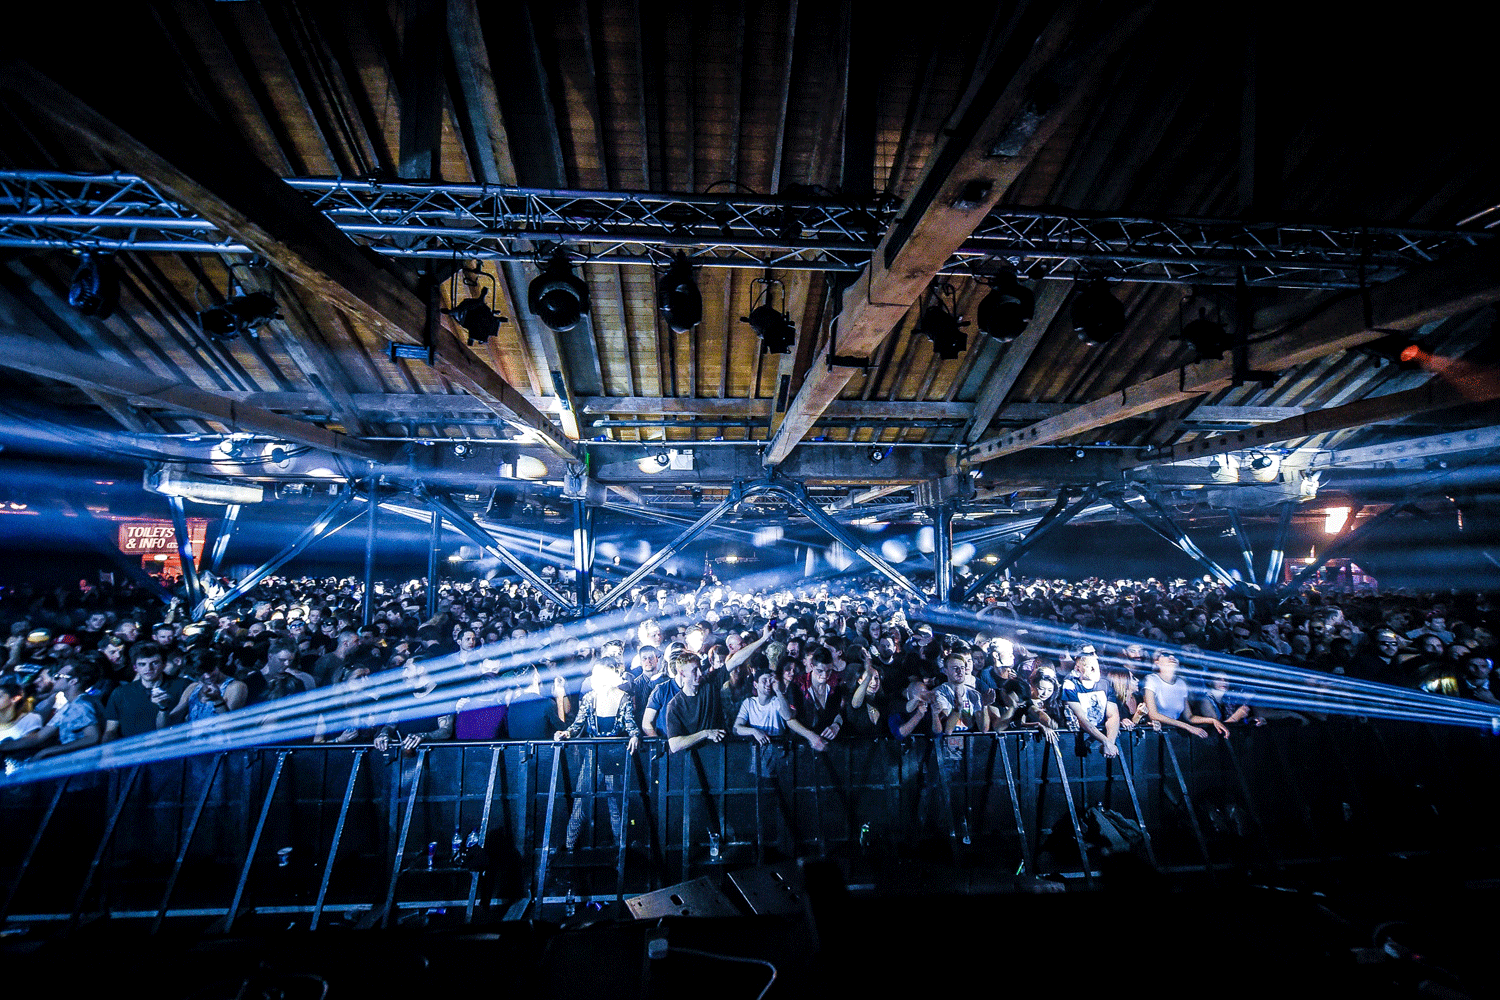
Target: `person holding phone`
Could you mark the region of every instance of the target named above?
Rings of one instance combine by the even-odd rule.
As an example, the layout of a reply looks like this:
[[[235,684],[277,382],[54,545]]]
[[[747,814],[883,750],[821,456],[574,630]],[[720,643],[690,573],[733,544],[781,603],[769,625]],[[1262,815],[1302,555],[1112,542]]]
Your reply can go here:
[[[185,719],[190,722],[216,717],[244,706],[249,696],[248,685],[224,673],[220,653],[212,648],[197,648],[189,651],[183,674],[199,678],[185,689],[177,705],[167,713],[169,724]]]

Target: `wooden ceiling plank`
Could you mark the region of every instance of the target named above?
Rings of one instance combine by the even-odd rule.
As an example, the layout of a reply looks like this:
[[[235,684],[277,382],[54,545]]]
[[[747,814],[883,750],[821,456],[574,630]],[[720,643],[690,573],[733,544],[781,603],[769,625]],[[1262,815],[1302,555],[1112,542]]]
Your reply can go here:
[[[776,124],[774,130],[775,138],[771,161],[772,169],[768,194],[778,194],[781,188],[787,124],[790,108],[791,85],[797,33],[798,0],[788,0],[788,11],[786,19],[786,35],[784,40],[785,58],[780,77]]]
[[[518,182],[488,51],[480,21],[477,0],[447,0],[447,34],[450,57],[458,87],[454,97],[457,119],[478,179],[486,183],[514,185]]]
[[[930,158],[923,176],[898,221],[883,237],[871,262],[846,292],[839,322],[840,354],[866,357],[879,345],[950,257],[1001,198],[1112,59],[1113,53],[1137,30],[1146,12],[1137,8],[1087,37],[1065,55],[1064,47],[1077,28],[1078,12],[1067,8],[1053,18],[1016,72],[992,70],[975,93],[973,105]],[[809,376],[764,455],[765,465],[777,465],[788,456],[833,398],[837,397],[854,373],[854,368],[834,368]],[[1034,90],[1044,79],[1057,89],[1055,102],[1039,118],[1034,114],[1035,129],[1015,143],[1014,155],[991,156],[990,151],[1028,106]]]

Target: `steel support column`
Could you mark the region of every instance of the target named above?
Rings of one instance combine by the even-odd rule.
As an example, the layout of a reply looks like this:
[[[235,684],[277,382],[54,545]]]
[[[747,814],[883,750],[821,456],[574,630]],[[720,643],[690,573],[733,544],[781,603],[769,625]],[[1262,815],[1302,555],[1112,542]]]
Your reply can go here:
[[[352,492],[345,488],[329,505],[310,526],[273,557],[238,582],[223,596],[211,602],[215,608],[227,607],[254,588],[262,579],[273,573],[302,552],[315,541],[333,532],[329,528],[339,513],[351,500]],[[206,598],[193,612],[194,619],[202,616],[210,602]]]
[[[431,619],[436,615],[438,595],[439,550],[440,546],[443,518],[436,508],[431,508],[431,517],[429,543],[427,579],[428,578],[426,610],[427,618]]]
[[[168,497],[186,593],[187,604],[195,609],[202,602],[202,594],[186,520],[183,499],[177,496]]]
[[[942,503],[931,509],[934,526],[934,551],[933,549],[935,598],[939,605],[948,605],[951,596],[953,575],[952,556],[952,526],[953,506],[948,503]]]
[[[236,527],[238,517],[241,511],[241,505],[228,505],[213,546],[207,568],[210,573],[217,573],[223,556]]]
[[[418,484],[414,493],[474,543],[503,562],[526,581],[568,612],[575,610],[574,604],[491,535],[470,516],[455,505],[445,496],[428,491],[422,484]]]
[[[594,556],[594,511],[582,499],[574,501],[573,563],[576,579],[577,606],[581,614],[588,614],[592,596],[592,576]]]
[[[1274,542],[1268,557],[1268,561],[1262,584],[1264,590],[1273,591],[1277,589],[1277,582],[1281,574],[1292,515],[1296,505],[1294,501],[1285,501],[1280,506],[1280,516]]]
[[[362,615],[362,624],[370,625],[373,615],[373,603],[374,599],[373,584],[374,558],[377,518],[379,506],[378,496],[379,476],[373,473],[368,478],[368,498],[367,527],[364,558],[364,589]]]

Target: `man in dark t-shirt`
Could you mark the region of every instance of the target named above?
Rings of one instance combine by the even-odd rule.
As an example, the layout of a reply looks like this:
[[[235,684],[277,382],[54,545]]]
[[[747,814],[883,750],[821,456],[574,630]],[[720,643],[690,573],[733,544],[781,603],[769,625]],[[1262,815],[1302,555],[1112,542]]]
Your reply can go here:
[[[674,753],[691,748],[704,741],[721,742],[727,727],[719,691],[711,685],[702,685],[703,673],[700,658],[694,654],[685,654],[677,659],[679,682],[683,690],[669,701],[664,714],[666,719],[665,732],[669,739],[669,749]]]
[[[175,708],[189,683],[187,678],[165,676],[165,659],[162,647],[153,642],[141,642],[132,647],[130,654],[136,680],[119,686],[111,693],[105,706],[103,740],[107,741],[154,732],[158,727],[158,713]]]

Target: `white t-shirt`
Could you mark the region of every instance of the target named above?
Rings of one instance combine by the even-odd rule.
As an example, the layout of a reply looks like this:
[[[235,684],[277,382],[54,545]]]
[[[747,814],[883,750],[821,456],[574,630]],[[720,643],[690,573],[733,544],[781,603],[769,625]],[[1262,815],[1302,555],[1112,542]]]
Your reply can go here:
[[[1153,673],[1145,679],[1145,690],[1153,693],[1158,713],[1168,718],[1178,720],[1185,714],[1189,692],[1186,682],[1179,678],[1171,684],[1164,683],[1159,674]]]
[[[0,740],[13,739],[18,739],[42,728],[43,724],[40,716],[35,713],[26,713],[7,725],[0,726]]]
[[[745,725],[773,736],[780,734],[785,728],[788,718],[782,710],[780,699],[773,698],[763,704],[757,697],[749,697],[742,702],[734,725]]]

